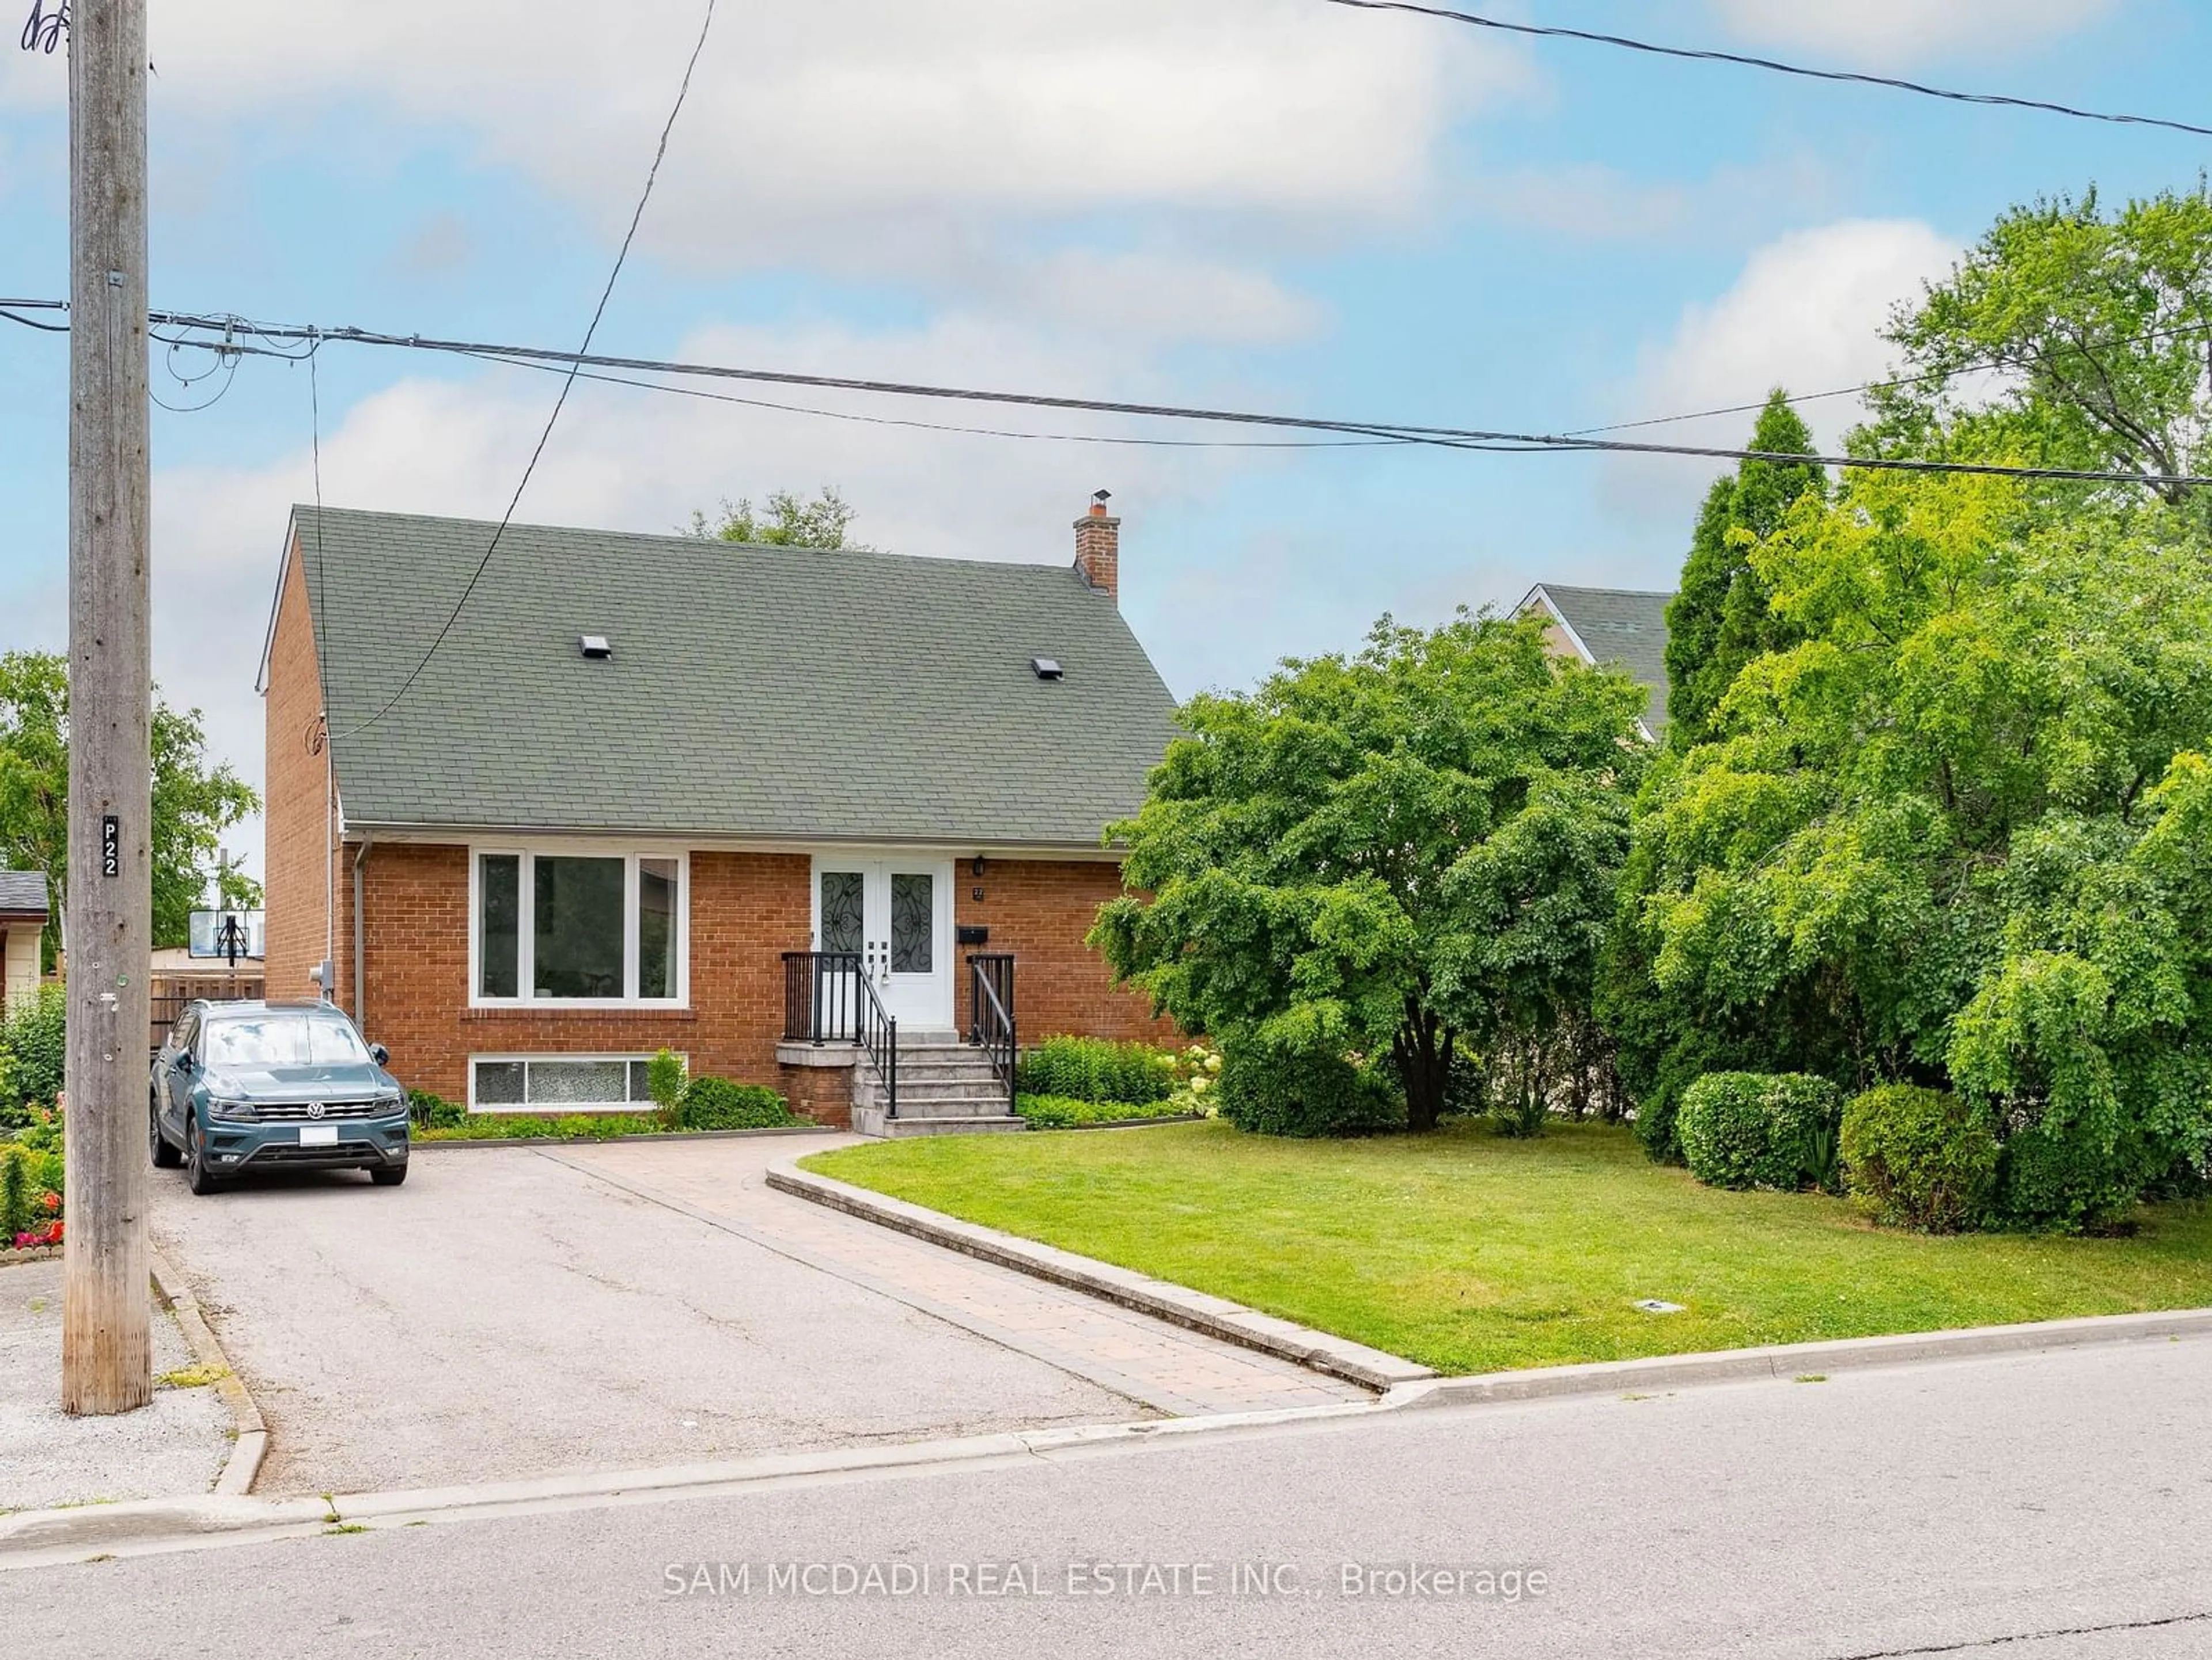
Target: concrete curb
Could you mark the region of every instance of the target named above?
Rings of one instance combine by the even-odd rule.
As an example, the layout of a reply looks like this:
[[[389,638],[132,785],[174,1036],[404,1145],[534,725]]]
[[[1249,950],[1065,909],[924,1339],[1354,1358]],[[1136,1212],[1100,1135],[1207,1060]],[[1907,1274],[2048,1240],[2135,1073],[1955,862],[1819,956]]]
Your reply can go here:
[[[159,1250],[149,1248],[149,1259],[155,1286],[182,1330],[198,1365],[216,1374],[215,1386],[230,1413],[234,1431],[234,1445],[213,1492],[220,1498],[242,1497],[249,1493],[267,1450],[269,1434],[265,1422],[250,1391],[207,1323],[187,1284]]]
[[[957,1219],[801,1170],[793,1158],[770,1164],[766,1175],[768,1187],[1227,1341],[1256,1350],[1377,1392],[1437,1376],[1432,1370],[1396,1356],[1261,1313],[1243,1305]]]
[[[1368,1421],[1401,1411],[1445,1406],[1503,1404],[1807,1375],[1816,1368],[1843,1371],[2147,1341],[2212,1337],[2212,1309],[1788,1346],[1463,1377],[1415,1379],[1393,1386],[1376,1402],[983,1435],[927,1442],[760,1456],[737,1461],[552,1476],[471,1487],[280,1500],[224,1495],[28,1512],[0,1517],[0,1572],[85,1560],[314,1535],[337,1527],[375,1529],[734,1494],[749,1489],[902,1475],[1126,1451],[1146,1443],[1293,1429],[1329,1420]]]
[[[585,1147],[635,1143],[662,1143],[813,1134],[842,1134],[835,1127],[810,1122],[799,1125],[695,1132],[660,1132],[598,1138],[529,1137],[424,1140],[410,1134],[410,1152],[429,1149],[478,1149],[568,1146]]]
[[[2212,1309],[2100,1316],[1748,1348],[1434,1379],[1394,1389],[1385,1404],[1404,1408],[1533,1401],[1598,1393],[1656,1392],[1716,1383],[1782,1380],[1902,1365],[2049,1352],[2129,1342],[2212,1336]]]

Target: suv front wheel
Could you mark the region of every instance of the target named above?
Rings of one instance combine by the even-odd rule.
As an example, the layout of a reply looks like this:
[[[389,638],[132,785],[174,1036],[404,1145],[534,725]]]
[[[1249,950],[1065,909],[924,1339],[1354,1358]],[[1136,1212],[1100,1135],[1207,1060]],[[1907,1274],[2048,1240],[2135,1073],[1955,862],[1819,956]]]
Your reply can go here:
[[[222,1184],[207,1164],[205,1147],[198,1130],[196,1113],[188,1112],[185,1116],[185,1146],[184,1154],[188,1186],[193,1194],[204,1195],[217,1191]]]

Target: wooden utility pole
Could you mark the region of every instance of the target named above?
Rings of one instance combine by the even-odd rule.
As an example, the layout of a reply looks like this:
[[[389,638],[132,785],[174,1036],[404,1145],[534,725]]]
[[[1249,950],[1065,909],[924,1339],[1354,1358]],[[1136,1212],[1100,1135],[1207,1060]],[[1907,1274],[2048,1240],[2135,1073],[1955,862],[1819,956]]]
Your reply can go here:
[[[146,1230],[150,939],[150,635],[146,75],[149,64],[145,0],[74,0],[70,20],[72,292],[70,465],[70,745],[66,1160],[62,1406],[70,1414],[112,1415],[146,1405],[152,1395]]]

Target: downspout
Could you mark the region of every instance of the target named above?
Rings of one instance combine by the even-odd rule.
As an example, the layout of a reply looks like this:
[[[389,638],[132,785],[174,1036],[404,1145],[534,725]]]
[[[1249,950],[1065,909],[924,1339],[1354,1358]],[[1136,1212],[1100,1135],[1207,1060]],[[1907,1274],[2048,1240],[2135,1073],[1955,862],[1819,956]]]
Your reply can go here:
[[[363,864],[373,838],[365,831],[352,866],[353,992],[355,1006],[351,1011],[356,1025],[365,1031],[365,933],[363,908],[364,887]]]

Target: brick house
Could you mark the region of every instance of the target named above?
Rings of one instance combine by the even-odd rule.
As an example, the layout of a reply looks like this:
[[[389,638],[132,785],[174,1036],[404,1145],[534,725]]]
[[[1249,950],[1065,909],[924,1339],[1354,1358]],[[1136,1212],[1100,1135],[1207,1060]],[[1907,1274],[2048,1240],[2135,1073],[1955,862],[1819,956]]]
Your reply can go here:
[[[695,1071],[780,1087],[813,1116],[880,1128],[887,1090],[962,1098],[981,1035],[1007,1077],[1013,1015],[1024,1041],[1059,1032],[1172,1037],[1082,942],[1098,905],[1121,891],[1118,857],[1100,844],[1103,825],[1133,811],[1171,733],[1172,698],[1117,608],[1118,527],[1102,496],[1077,525],[1073,566],[936,559],[513,525],[428,662],[410,680],[483,556],[495,527],[480,522],[301,507],[293,510],[259,676],[266,720],[266,976],[270,996],[313,995],[319,981],[391,1055],[402,1079],[480,1110],[569,1111],[632,1106],[643,1098],[643,1061],[665,1045]]]

